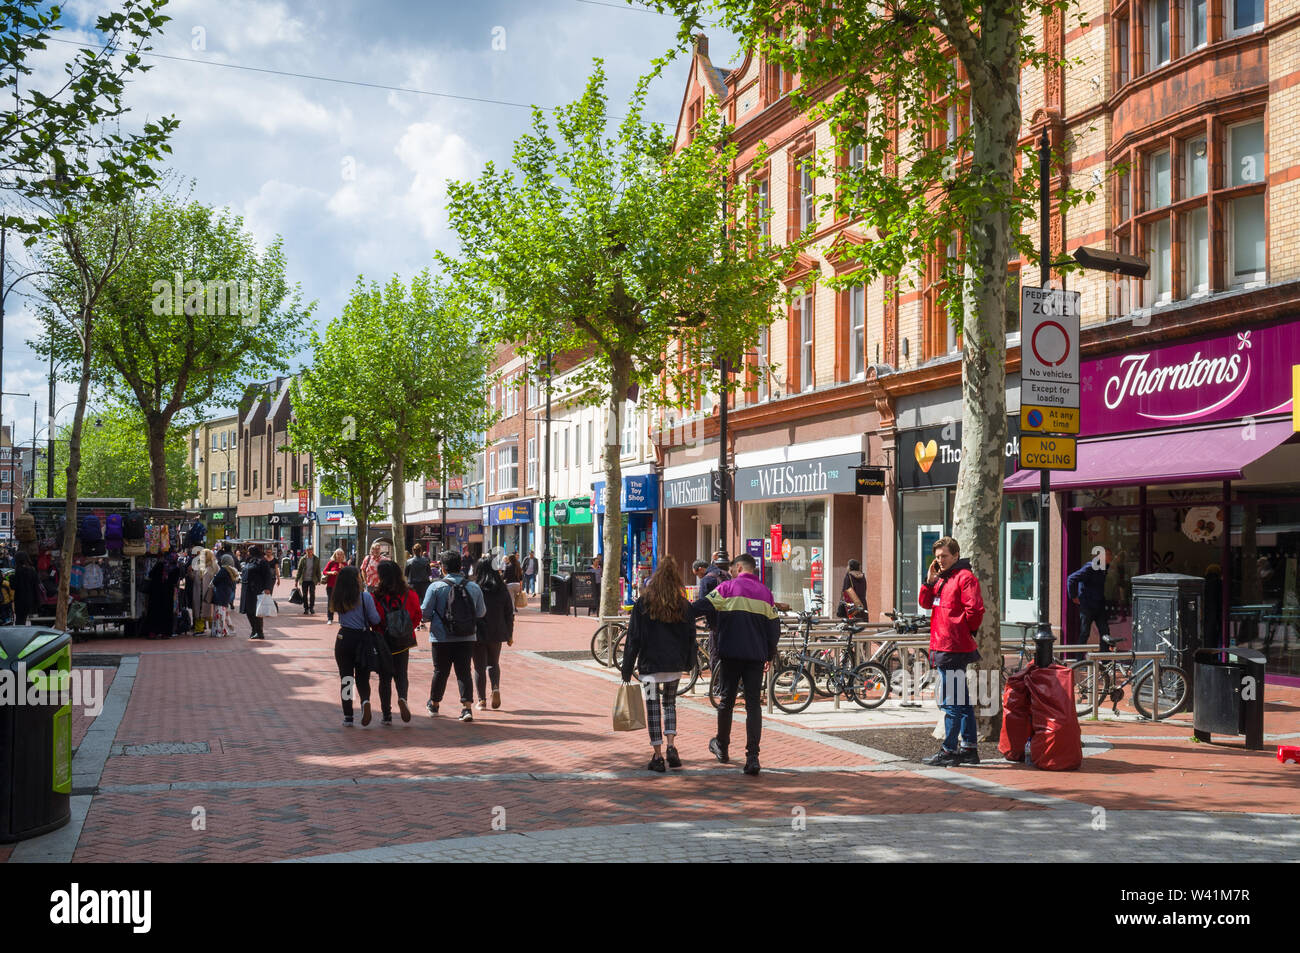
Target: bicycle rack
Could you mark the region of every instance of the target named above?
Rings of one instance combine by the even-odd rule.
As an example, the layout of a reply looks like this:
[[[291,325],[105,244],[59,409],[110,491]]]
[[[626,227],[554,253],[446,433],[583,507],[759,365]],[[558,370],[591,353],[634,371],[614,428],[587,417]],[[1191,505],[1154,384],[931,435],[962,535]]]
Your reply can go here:
[[[1160,676],[1160,660],[1166,657],[1166,653],[1162,650],[1118,652],[1088,652],[1084,659],[1092,664],[1093,676],[1091,686],[1091,717],[1095,720],[1098,716],[1099,701],[1097,691],[1098,682],[1097,671],[1097,663],[1104,661],[1117,661],[1126,658],[1135,665],[1138,659],[1150,659],[1154,661],[1152,703],[1150,720],[1155,723],[1159,718]]]

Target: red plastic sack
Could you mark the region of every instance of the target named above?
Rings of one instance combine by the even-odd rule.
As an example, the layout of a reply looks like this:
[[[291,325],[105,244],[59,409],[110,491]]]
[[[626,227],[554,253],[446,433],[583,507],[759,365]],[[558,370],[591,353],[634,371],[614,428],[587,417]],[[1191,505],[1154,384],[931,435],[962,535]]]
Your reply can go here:
[[[1072,698],[1073,678],[1069,668],[1055,664],[1045,668],[1030,667],[1026,669],[1026,684],[1030,698],[1030,709],[1033,728],[1030,751],[1034,766],[1048,770],[1072,770],[1078,768],[1082,760],[1081,734],[1077,715]]]
[[[1026,671],[1022,671],[1009,676],[1004,690],[1002,702],[1002,721],[999,745],[999,750],[1007,760],[1020,762],[1024,760],[1024,749],[1033,732],[1030,714],[1030,699],[1025,682]]]

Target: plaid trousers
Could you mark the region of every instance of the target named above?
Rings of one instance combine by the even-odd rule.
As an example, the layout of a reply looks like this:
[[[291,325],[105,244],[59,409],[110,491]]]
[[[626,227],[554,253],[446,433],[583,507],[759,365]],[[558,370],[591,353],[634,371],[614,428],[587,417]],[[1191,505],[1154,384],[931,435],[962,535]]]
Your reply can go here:
[[[652,679],[646,679],[643,683],[645,698],[648,730],[652,747],[662,745],[664,734],[676,735],[676,692],[680,680],[656,684]]]

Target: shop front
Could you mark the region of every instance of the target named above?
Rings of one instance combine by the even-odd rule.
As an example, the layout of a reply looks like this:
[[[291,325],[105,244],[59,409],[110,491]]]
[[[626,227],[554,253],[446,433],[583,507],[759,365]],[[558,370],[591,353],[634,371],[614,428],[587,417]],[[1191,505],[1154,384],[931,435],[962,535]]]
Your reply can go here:
[[[624,525],[623,551],[620,555],[620,575],[637,589],[652,573],[658,562],[658,478],[655,473],[623,476],[620,500]],[[606,498],[606,482],[600,480],[592,485],[596,506],[596,537],[597,553],[604,555],[603,528]]]
[[[1300,365],[1300,321],[1257,326],[1140,351],[1131,350],[1084,362],[1078,470],[1053,473],[1051,485],[1063,504],[1063,574],[1099,558],[1107,565],[1106,597],[1112,635],[1130,635],[1131,577],[1143,573],[1171,571],[1204,579],[1201,645],[1246,645],[1265,653],[1269,678],[1300,684],[1300,600],[1297,583],[1300,554],[1300,449],[1292,423],[1293,369]],[[1033,492],[1038,486],[1038,471],[1027,471],[1008,478],[1007,491]],[[1077,611],[1063,611],[1064,627],[1071,641],[1081,640]]]
[[[325,507],[318,511],[319,542],[317,552],[327,558],[340,548],[350,560],[356,554],[357,524],[350,505],[334,505]]]
[[[235,535],[237,530],[237,521],[235,508],[229,507],[216,507],[200,510],[200,516],[206,527],[206,540],[209,547],[218,541]]]
[[[719,544],[719,511],[716,461],[702,461],[664,470],[662,499],[664,536],[664,549],[675,557],[684,572],[684,581],[694,581],[694,576],[690,572],[691,564],[697,559],[709,560]]]
[[[899,431],[896,443],[899,457],[897,486],[898,536],[895,545],[900,610],[909,613],[919,612],[918,593],[927,573],[936,540],[952,534],[954,504],[961,463],[962,423],[950,417],[945,424]],[[1037,620],[1037,548],[1038,530],[1036,501],[1030,497],[1009,494],[1004,498],[998,579],[1002,580],[1003,622],[1013,624]],[[1006,476],[1012,475],[1019,449],[1019,416],[1007,418],[1008,437],[1004,450]]]
[[[837,603],[839,578],[827,584],[828,567],[846,564],[849,558],[860,558],[863,519],[860,499],[855,492],[855,472],[864,461],[861,450],[805,457],[810,447],[792,447],[737,455],[734,497],[740,504],[741,550],[760,556],[760,575],[777,600],[800,609],[820,600],[823,614],[833,614]]]
[[[488,506],[491,548],[507,553],[526,554],[532,543],[531,527],[534,521],[534,500],[528,499],[495,504]]]
[[[549,528],[551,572],[579,570],[588,568],[596,551],[595,522],[591,497],[576,497],[571,499],[551,501],[548,510],[544,504],[539,517],[538,530],[539,536]],[[539,561],[544,554],[536,551]]]

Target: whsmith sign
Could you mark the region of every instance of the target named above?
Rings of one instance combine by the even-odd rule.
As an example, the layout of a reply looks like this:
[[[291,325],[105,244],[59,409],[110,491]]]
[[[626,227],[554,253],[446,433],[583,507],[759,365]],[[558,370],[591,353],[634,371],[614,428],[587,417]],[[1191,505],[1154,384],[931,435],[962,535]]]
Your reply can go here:
[[[665,481],[663,485],[663,498],[665,508],[704,505],[717,502],[719,496],[714,492],[713,477],[716,471],[708,473]]]
[[[736,475],[735,498],[739,500],[778,499],[815,496],[840,493],[855,494],[855,472],[862,462],[862,453],[852,453],[823,458],[786,462],[764,466],[741,468]]]

